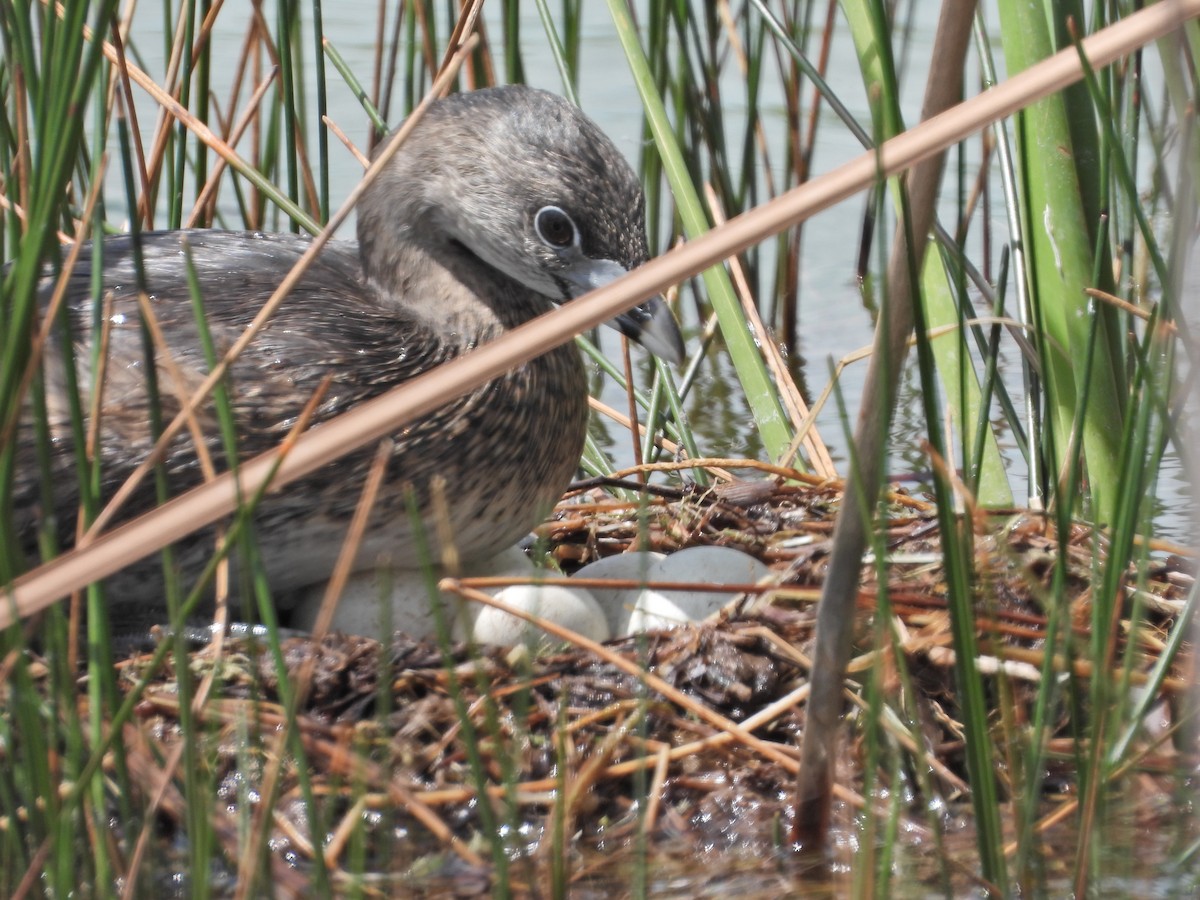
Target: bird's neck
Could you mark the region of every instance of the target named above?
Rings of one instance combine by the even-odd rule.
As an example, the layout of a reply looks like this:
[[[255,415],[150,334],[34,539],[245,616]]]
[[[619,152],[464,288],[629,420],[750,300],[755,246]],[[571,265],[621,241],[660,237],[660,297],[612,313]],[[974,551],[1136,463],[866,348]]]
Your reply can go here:
[[[426,236],[414,234],[407,240],[399,240],[393,233],[383,254],[378,246],[361,246],[361,259],[374,261],[374,267],[363,273],[383,303],[402,303],[408,312],[428,318],[432,332],[444,335],[448,343],[461,344],[464,348],[485,342],[549,310],[551,302],[483,261],[457,242],[447,241],[433,245]],[[372,239],[360,236],[360,242]],[[419,289],[421,296],[413,296]]]

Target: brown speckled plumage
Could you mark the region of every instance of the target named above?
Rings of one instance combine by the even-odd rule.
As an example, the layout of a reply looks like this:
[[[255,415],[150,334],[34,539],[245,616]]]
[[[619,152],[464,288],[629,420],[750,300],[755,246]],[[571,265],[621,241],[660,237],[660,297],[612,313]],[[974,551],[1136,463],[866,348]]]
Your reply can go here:
[[[323,378],[332,380],[315,422],[319,423],[645,261],[642,199],[636,177],[605,135],[561,97],[514,86],[451,97],[431,109],[358,207],[358,243],[331,243],[233,367],[227,385],[235,415],[240,455],[250,457],[278,444]],[[445,477],[456,544],[466,559],[488,556],[517,541],[558,498],[575,470],[587,426],[586,384],[579,353],[570,345],[557,348],[394,435],[395,449],[359,565],[417,563],[401,487],[412,483],[424,508],[432,477]],[[150,435],[134,252],[139,248],[153,310],[190,393],[207,371],[187,288],[185,253],[189,254],[202,286],[208,328],[220,353],[238,337],[308,244],[301,236],[186,230],[105,239],[102,262],[111,328],[99,433],[104,497],[108,498],[150,448]],[[273,590],[281,594],[329,575],[373,451],[365,449],[265,500],[256,519],[257,538]],[[63,359],[52,341],[43,366],[53,435],[52,479],[59,540],[69,545],[79,494],[64,397]],[[155,560],[109,580],[109,604],[119,629],[161,620],[161,577]],[[16,525],[32,561],[37,529],[45,525],[31,424],[26,420],[19,431],[15,488]],[[79,384],[87,386],[94,307],[90,284],[97,248],[88,246],[72,275],[68,298]],[[678,333],[660,306],[648,306],[619,323],[634,338],[648,328],[650,345],[671,357],[679,351]],[[185,432],[173,442],[166,464],[174,494],[201,480],[193,442]],[[212,550],[203,534],[179,549],[180,567],[193,576]],[[178,389],[161,360],[156,367],[164,421],[176,414]],[[201,413],[207,446],[224,469],[224,453],[212,407]],[[542,216],[564,211],[577,227],[571,247],[545,238],[562,220]],[[127,515],[154,504],[154,487],[148,482],[127,507]]]

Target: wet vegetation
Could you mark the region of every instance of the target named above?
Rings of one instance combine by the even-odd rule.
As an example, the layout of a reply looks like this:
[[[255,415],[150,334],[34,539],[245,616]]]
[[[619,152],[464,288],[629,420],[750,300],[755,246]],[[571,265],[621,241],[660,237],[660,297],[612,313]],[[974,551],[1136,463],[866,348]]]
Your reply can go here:
[[[103,0],[59,6],[7,1],[0,5],[0,243],[7,264],[0,287],[0,602],[0,891],[8,895],[219,895],[778,896],[784,894],[1195,894],[1200,871],[1196,817],[1195,530],[1181,503],[1162,537],[1165,472],[1191,464],[1196,349],[1183,301],[1196,284],[1198,3],[995,5],[947,2],[936,33],[911,4],[724,3],[550,4],[388,4],[362,8],[359,28],[374,35],[373,64],[359,68],[326,33],[323,6],[186,3],[149,14]],[[645,113],[641,159],[656,274],[689,331],[689,363],[679,370],[580,339],[595,368],[596,420],[577,486],[540,530],[533,552],[566,571],[625,550],[735,545],[773,570],[713,620],[600,645],[576,638],[545,654],[404,637],[280,634],[267,585],[245,570],[231,590],[267,620],[264,633],[190,644],[183,627],[151,649],[116,645],[104,622],[105,592],[88,566],[153,554],[183,527],[224,520],[233,543],[258,495],[249,490],[240,509],[162,512],[135,542],[82,540],[58,562],[40,568],[20,554],[11,504],[17,417],[47,415],[38,363],[48,331],[35,286],[45,266],[70,272],[70,242],[129,228],[204,226],[317,232],[346,218],[338,208],[375,142],[431,89],[524,80],[534,60],[553,60],[564,95],[585,87],[581,54],[604,41]],[[827,208],[850,197],[865,208],[856,278],[879,329],[862,392],[844,391],[846,366],[800,356],[821,309],[801,303],[807,234]],[[831,47],[858,54],[869,115],[856,119],[824,81]],[[832,131],[862,146],[862,156],[818,174],[814,148]],[[81,536],[103,513],[86,449],[79,458]],[[72,415],[80,448],[102,384],[77,384]],[[205,588],[166,579],[176,627]],[[918,463],[925,483],[908,493],[886,481],[896,458]],[[478,581],[446,579],[449,604],[481,602]],[[826,444],[813,423],[833,408],[845,427]]]

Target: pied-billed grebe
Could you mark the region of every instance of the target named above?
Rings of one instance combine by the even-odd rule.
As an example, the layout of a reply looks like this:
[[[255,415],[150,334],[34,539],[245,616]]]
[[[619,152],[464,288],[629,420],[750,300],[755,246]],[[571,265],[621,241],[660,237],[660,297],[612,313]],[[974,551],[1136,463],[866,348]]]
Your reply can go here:
[[[455,95],[433,104],[357,206],[358,244],[331,242],[231,369],[226,384],[243,459],[278,445],[324,378],[331,382],[315,416],[317,424],[604,283],[645,261],[644,204],[637,178],[608,138],[578,109],[555,95],[519,85]],[[172,360],[156,360],[158,402],[167,421],[208,370],[188,288],[189,259],[200,285],[207,327],[220,353],[235,341],[309,244],[294,235],[191,230],[106,238],[102,247],[104,293],[93,295],[92,272],[100,247],[86,246],[70,277],[67,302],[79,385],[89,386],[95,310],[104,309],[109,328],[96,450],[107,500],[153,445],[135,252],[141,254],[145,289]],[[405,505],[404,484],[411,484],[428,523],[431,479],[443,477],[454,542],[465,560],[489,557],[523,536],[561,495],[577,467],[588,418],[584,369],[576,347],[556,348],[400,431],[358,564],[412,566],[419,562]],[[329,576],[373,452],[367,448],[264,499],[254,519],[260,554],[273,591],[279,595]],[[80,495],[68,410],[63,356],[51,340],[43,364],[52,440],[51,475],[58,539],[70,544]],[[109,578],[109,605],[115,629],[128,632],[162,618],[162,580],[156,561]],[[27,416],[19,428],[14,503],[17,531],[32,560],[39,528],[52,521],[43,505],[33,426]],[[668,309],[656,299],[615,322],[621,330],[669,360],[682,357],[682,340]],[[195,445],[186,431],[174,440],[164,463],[175,494],[202,480]],[[210,530],[176,548],[176,561],[186,575],[195,575],[214,547]],[[210,403],[199,416],[208,449],[222,466],[226,459],[215,409]],[[150,478],[126,508],[126,516],[155,504]],[[41,289],[48,299],[55,278],[47,276]]]

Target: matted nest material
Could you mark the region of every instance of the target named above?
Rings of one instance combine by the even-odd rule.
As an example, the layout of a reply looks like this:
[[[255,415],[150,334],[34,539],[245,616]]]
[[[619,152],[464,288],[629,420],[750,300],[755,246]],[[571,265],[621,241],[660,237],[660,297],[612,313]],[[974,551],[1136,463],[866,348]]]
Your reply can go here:
[[[711,622],[624,639],[596,652],[572,647],[535,659],[522,650],[433,645],[397,635],[388,647],[360,637],[291,638],[283,644],[289,687],[301,696],[294,729],[289,732],[275,663],[264,647],[228,640],[218,661],[212,648],[193,654],[192,670],[217,674],[222,689],[199,712],[201,758],[211,765],[221,808],[213,812],[231,867],[247,853],[235,823],[249,803],[269,842],[277,884],[300,884],[312,867],[311,813],[304,799],[306,774],[318,806],[335,883],[349,869],[439,890],[486,891],[496,868],[483,837],[502,840],[513,868],[504,875],[518,886],[545,878],[558,864],[581,882],[622,871],[623,850],[647,845],[680,859],[719,849],[759,858],[773,853],[786,834],[799,735],[803,727],[814,603],[829,545],[831,489],[758,488],[750,505],[699,492],[639,516],[637,505],[596,497],[566,505],[543,530],[556,557],[571,566],[645,542],[664,551],[705,542],[733,544],[772,565],[780,586],[738,603]],[[949,623],[933,521],[917,501],[902,500],[886,531],[887,566],[866,562],[854,672],[881,671],[889,696],[910,684],[916,694],[904,702],[919,715],[933,789],[950,802],[967,790],[955,696]],[[1018,717],[1027,714],[1041,670],[1045,619],[1040,604],[1058,546],[1039,516],[1007,516],[976,537],[977,623],[982,669],[1005,682],[1002,695]],[[127,727],[130,769],[147,795],[159,798],[164,828],[186,820],[169,798],[159,759],[174,760],[181,739],[175,667],[167,660],[145,693],[139,722]],[[1164,634],[1172,628],[1191,576],[1179,558],[1166,558],[1141,590],[1156,604],[1134,631],[1119,626],[1114,660],[1129,652],[1138,678],[1152,667]],[[1072,628],[1081,632],[1096,536],[1081,527],[1067,541]],[[862,805],[863,762],[854,728],[840,768],[838,794],[849,810]],[[875,615],[884,589],[892,617],[882,624]],[[1163,682],[1164,695],[1183,686],[1181,671]],[[136,657],[125,664],[131,677],[144,674]]]
[[[489,827],[480,817],[476,772],[484,773],[495,818],[522,835],[518,846],[547,852],[554,821],[570,822],[571,856],[601,847],[632,847],[639,832],[681,846],[770,853],[786,808],[802,708],[792,704],[752,733],[770,756],[725,733],[720,721],[741,722],[803,683],[803,666],[788,648],[806,641],[810,625],[805,613],[776,613],[768,624],[753,620],[685,628],[622,641],[611,650],[683,694],[688,703],[671,702],[633,675],[585,651],[573,649],[538,658],[500,648],[439,647],[397,634],[390,646],[347,635],[288,639],[283,645],[290,683],[312,666],[297,728],[331,832],[366,828],[377,858],[368,867],[398,873],[449,850],[470,867],[482,865],[475,836]],[[277,765],[279,793],[271,842],[280,860],[299,864],[308,851],[307,817],[295,758],[268,737],[285,722],[274,660],[264,647],[239,639],[227,642],[220,665],[221,699],[207,703],[201,758],[211,761],[223,800],[233,803]],[[169,658],[141,706],[141,730],[167,759],[180,741],[178,696]],[[199,651],[192,659],[193,670],[212,670],[212,655]],[[715,721],[703,720],[689,706],[703,706]],[[143,789],[151,795],[158,780],[148,778]]]

